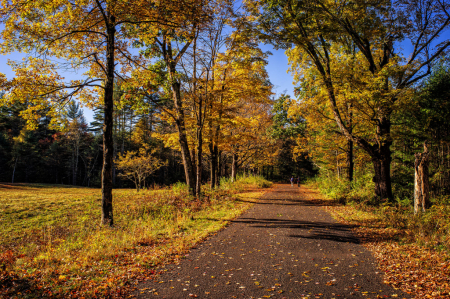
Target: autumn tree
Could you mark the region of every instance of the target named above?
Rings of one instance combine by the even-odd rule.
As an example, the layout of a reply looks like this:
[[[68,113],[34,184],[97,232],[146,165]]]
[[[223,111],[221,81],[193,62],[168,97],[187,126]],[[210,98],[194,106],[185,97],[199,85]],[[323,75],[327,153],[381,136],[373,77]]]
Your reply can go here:
[[[147,57],[152,57],[157,61],[151,66],[159,71],[159,76],[151,78],[143,72],[134,74],[146,82],[145,88],[159,94],[155,102],[160,110],[160,118],[174,126],[177,130],[172,134],[163,136],[157,132],[152,133],[159,138],[164,139],[167,146],[180,150],[182,157],[186,178],[191,194],[199,195],[202,181],[203,155],[208,148],[211,157],[211,173],[215,176],[217,170],[219,151],[218,142],[221,119],[224,103],[224,91],[228,88],[222,82],[236,82],[234,87],[228,90],[236,92],[237,82],[237,60],[246,61],[248,66],[261,64],[262,59],[251,60],[252,51],[243,52],[249,43],[245,43],[240,49],[241,58],[235,54],[239,52],[233,47],[227,46],[228,50],[233,49],[234,53],[230,55],[222,53],[225,40],[234,40],[221,35],[229,14],[226,10],[232,10],[232,1],[218,1],[204,6],[205,10],[214,11],[207,23],[193,23],[182,31],[161,31],[159,35],[151,40],[142,40],[141,44]],[[239,90],[245,90],[242,95],[250,90],[251,82],[245,89],[242,80]],[[256,73],[252,70],[247,69],[247,78],[252,78]],[[228,101],[236,102],[244,97],[232,96]],[[239,76],[245,79],[244,68]],[[232,57],[228,62],[224,57]],[[214,176],[211,181],[218,181]],[[208,147],[204,149],[205,141]],[[253,86],[262,86],[259,83]],[[236,74],[229,77],[232,72]]]
[[[450,23],[449,5],[448,1],[399,1],[394,4],[389,1],[372,1],[351,5],[345,1],[330,2],[324,1],[299,1],[284,0],[280,1],[250,0],[245,2],[252,16],[244,17],[247,24],[255,29],[256,33],[262,40],[272,43],[275,47],[293,50],[291,60],[296,59],[299,65],[307,65],[316,71],[316,76],[325,90],[330,110],[337,125],[344,136],[365,150],[371,158],[374,168],[375,193],[382,199],[393,199],[390,174],[391,160],[391,146],[393,141],[391,116],[393,112],[400,107],[399,103],[404,99],[403,92],[430,74],[432,65],[440,55],[444,54],[450,45],[450,41],[439,42],[439,36],[443,36],[448,31]],[[350,42],[355,45],[357,52],[361,57],[361,66],[366,82],[364,88],[361,92],[365,102],[372,108],[366,112],[371,114],[370,127],[375,138],[367,138],[351,131],[337,103],[336,87],[333,81],[333,66],[340,63],[340,56],[332,55],[333,47]],[[406,40],[412,43],[413,49],[409,58],[405,58],[394,48],[398,43]]]
[[[115,77],[125,81],[131,69],[141,66],[140,58],[128,51],[129,46],[135,39],[139,31],[148,36],[155,34],[164,26],[167,30],[184,27],[190,19],[198,17],[194,12],[202,8],[197,0],[175,1],[167,0],[156,2],[144,0],[140,1],[104,1],[100,0],[78,1],[35,1],[28,3],[15,0],[1,0],[0,21],[4,27],[1,36],[2,41],[1,48],[2,53],[9,53],[13,51],[19,51],[28,53],[27,59],[19,63],[10,63],[17,76],[6,84],[7,90],[6,97],[10,103],[30,101],[33,103],[24,114],[32,128],[39,117],[37,112],[45,111],[49,115],[55,116],[64,102],[75,97],[92,107],[100,103],[104,111],[103,140],[102,202],[102,224],[113,225],[112,194],[113,146],[113,95]],[[82,79],[68,81],[57,71],[63,69],[78,70],[83,73]]]
[[[149,151],[149,149],[144,147],[139,149],[139,152],[135,151],[129,151],[123,154],[119,154],[116,162],[118,169],[122,171],[120,175],[121,176],[134,182],[137,190],[139,192],[145,179],[153,173],[162,166],[165,164],[162,161],[154,156],[155,151]]]

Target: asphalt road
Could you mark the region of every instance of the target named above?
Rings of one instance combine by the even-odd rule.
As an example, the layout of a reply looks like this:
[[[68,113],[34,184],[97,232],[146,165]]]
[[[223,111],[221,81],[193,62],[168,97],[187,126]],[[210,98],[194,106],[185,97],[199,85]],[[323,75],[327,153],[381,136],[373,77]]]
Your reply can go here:
[[[135,295],[140,298],[329,298],[409,298],[412,297],[383,283],[383,276],[376,266],[376,261],[369,251],[359,244],[359,240],[352,234],[350,227],[336,222],[317,202],[305,199],[300,188],[287,185],[277,185],[272,192],[265,194],[261,200],[224,230],[211,237],[190,252],[179,264],[167,265],[162,270],[162,274],[139,285]]]

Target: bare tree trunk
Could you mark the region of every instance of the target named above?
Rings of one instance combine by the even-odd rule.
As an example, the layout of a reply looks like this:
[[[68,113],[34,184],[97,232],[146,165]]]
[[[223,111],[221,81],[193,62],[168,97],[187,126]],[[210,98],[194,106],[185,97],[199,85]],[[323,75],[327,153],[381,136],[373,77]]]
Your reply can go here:
[[[414,192],[414,215],[421,211],[425,212],[429,208],[430,204],[429,195],[429,171],[428,173],[429,154],[427,144],[428,143],[424,142],[424,153],[415,153],[415,169]]]
[[[115,36],[116,30],[114,26],[115,21],[115,17],[108,12],[107,32],[106,57],[106,70],[107,74],[104,90],[104,115],[103,138],[103,157],[102,180],[102,224],[112,226],[113,224],[113,216],[112,193],[113,183],[112,179],[113,159],[114,146],[113,139],[113,123],[114,105],[113,101],[114,83],[114,60]]]

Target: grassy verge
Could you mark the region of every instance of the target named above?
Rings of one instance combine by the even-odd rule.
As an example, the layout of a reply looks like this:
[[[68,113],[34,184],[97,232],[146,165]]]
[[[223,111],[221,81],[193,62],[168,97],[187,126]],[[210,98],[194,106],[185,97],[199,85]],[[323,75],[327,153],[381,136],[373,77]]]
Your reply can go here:
[[[433,208],[424,215],[414,216],[411,207],[401,202],[393,205],[373,205],[372,200],[366,198],[353,195],[353,200],[344,200],[339,196],[332,197],[321,194],[318,190],[319,184],[310,183],[307,187],[306,193],[312,199],[321,199],[329,202],[325,207],[337,221],[354,226],[354,233],[358,235],[364,246],[373,252],[379,263],[379,267],[385,274],[385,282],[418,298],[450,298],[450,257],[448,251],[449,226],[448,211],[448,206],[441,201],[435,201]]]
[[[180,259],[183,253],[210,234],[222,228],[232,219],[250,207],[251,203],[236,200],[240,193],[250,189],[255,191],[259,184],[253,184],[240,180],[230,188],[225,185],[215,191],[206,189],[203,197],[200,201],[189,197],[183,185],[176,185],[172,189],[146,190],[137,193],[133,190],[113,190],[115,223],[113,228],[100,227],[100,203],[101,194],[99,189],[81,188],[41,185],[0,184],[0,297],[19,298],[52,297],[56,298],[85,297],[124,297],[130,288],[142,277],[154,274],[154,267],[160,263]]]

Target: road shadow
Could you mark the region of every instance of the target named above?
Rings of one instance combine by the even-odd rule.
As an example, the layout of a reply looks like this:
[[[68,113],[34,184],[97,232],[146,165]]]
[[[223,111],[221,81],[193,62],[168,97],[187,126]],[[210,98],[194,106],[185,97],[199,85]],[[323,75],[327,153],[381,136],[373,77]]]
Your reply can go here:
[[[232,223],[243,223],[256,228],[266,228],[293,229],[294,231],[288,237],[309,239],[326,240],[359,244],[392,240],[399,237],[391,232],[382,230],[378,230],[375,234],[372,229],[377,229],[379,228],[375,220],[371,221],[369,219],[365,225],[366,230],[355,230],[361,226],[347,223],[345,224],[332,221],[328,222],[324,221],[320,222],[315,221],[266,218],[259,218],[242,217],[229,221]],[[336,206],[343,205],[337,200],[328,200],[320,199],[318,195],[312,194],[314,198],[305,198],[305,189],[294,187],[287,185],[282,185],[263,196],[255,202],[242,199],[237,199],[237,201],[246,202],[251,202],[257,205],[304,206],[302,207],[317,206]],[[307,194],[316,193],[306,188]]]
[[[247,224],[251,227],[271,229],[275,228],[280,229],[290,229],[299,230],[299,234],[292,234],[287,236],[294,238],[321,239],[324,240],[329,240],[339,242],[345,242],[359,244],[360,240],[352,234],[351,229],[356,226],[342,224],[335,222],[325,222],[305,221],[281,219],[263,218],[239,218],[230,222],[235,223],[242,223]]]
[[[259,205],[273,205],[294,206],[336,206],[341,204],[337,201],[332,200],[310,199],[292,199],[273,197],[272,196],[268,197],[264,196],[256,201],[257,202],[238,198],[234,200],[241,202],[252,203]],[[276,190],[272,192],[277,192]]]

